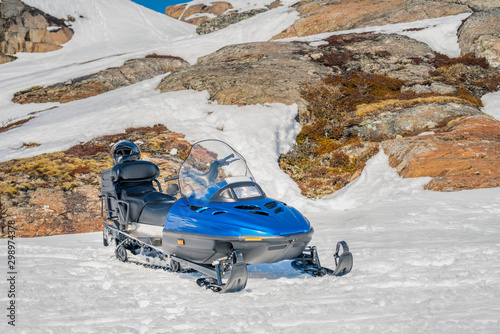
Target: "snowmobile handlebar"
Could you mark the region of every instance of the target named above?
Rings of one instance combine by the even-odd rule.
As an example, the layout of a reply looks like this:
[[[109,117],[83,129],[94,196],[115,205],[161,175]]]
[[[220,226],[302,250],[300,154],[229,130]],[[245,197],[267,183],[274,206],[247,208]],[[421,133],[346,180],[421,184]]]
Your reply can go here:
[[[211,163],[209,170],[205,173],[199,174],[193,171],[189,171],[185,174],[190,177],[198,183],[204,186],[204,187],[208,187],[209,185],[214,183],[218,176],[219,172],[219,167],[226,166],[235,161],[239,159],[237,158],[233,160],[229,159],[234,158],[234,154],[231,154],[226,157],[215,161]]]
[[[214,162],[215,164],[216,162],[219,166],[223,166],[228,165],[233,162],[237,160],[238,159],[231,160],[233,161],[227,161],[235,156],[233,155],[235,154],[230,154],[230,155],[224,158]]]

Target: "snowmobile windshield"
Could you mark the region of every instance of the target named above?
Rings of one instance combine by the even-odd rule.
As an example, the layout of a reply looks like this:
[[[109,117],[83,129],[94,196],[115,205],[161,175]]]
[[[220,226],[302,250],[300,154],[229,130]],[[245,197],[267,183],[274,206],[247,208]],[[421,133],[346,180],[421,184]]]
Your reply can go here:
[[[194,144],[191,148],[188,156],[181,166],[179,173],[179,183],[182,194],[185,198],[192,198],[209,200],[216,192],[229,184],[240,182],[254,182],[254,179],[243,157],[235,151],[227,144],[218,140],[206,140]],[[238,188],[237,196],[246,197],[255,197],[261,195],[257,187],[251,186],[243,186]]]

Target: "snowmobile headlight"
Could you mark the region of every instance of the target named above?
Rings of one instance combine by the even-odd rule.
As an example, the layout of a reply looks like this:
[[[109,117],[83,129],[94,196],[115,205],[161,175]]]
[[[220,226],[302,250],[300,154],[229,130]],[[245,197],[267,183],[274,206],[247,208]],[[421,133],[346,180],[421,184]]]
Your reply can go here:
[[[257,187],[253,185],[248,185],[250,186],[246,186],[234,187],[233,189],[238,199],[243,199],[248,198],[257,197],[261,196],[261,194]]]

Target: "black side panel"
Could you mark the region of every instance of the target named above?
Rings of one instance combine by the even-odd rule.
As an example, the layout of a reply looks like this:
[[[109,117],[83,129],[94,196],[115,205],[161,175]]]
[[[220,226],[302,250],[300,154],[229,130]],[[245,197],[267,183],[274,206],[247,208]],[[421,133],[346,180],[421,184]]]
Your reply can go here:
[[[262,237],[260,241],[245,240],[245,237],[216,236],[184,232],[175,231],[164,229],[162,246],[165,253],[172,254],[176,256],[196,263],[209,264],[214,260],[227,256],[233,250],[240,250],[246,264],[269,263],[277,262],[282,260],[295,258],[301,254],[311,239],[314,231],[286,236]]]
[[[102,195],[109,195],[114,193],[115,189],[111,179],[111,172],[112,168],[105,170],[101,172],[101,191]]]
[[[179,257],[196,263],[211,264],[213,260],[225,257],[232,251],[232,245],[229,240],[226,242],[221,240],[217,240],[212,236],[208,236],[189,233],[176,232],[163,229],[163,235],[162,246],[165,253],[169,254],[173,254]]]

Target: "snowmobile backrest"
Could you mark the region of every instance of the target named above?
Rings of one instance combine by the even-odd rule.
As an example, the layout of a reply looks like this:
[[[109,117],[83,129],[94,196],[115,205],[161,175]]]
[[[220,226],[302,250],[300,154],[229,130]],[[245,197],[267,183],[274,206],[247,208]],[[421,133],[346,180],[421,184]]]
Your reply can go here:
[[[153,181],[156,182],[161,192],[161,188],[157,179],[160,174],[159,168],[154,163],[146,161],[134,161],[114,165],[116,166],[101,172],[101,191],[103,198],[108,219],[116,220],[120,220],[120,224],[127,224],[131,218],[136,219],[144,203],[144,198],[148,193],[157,192],[153,185]]]
[[[158,178],[160,174],[159,168],[153,163],[148,161],[141,161],[136,161],[117,164],[111,169],[111,173],[110,177],[112,182],[118,185],[126,183],[131,183],[150,182]]]

